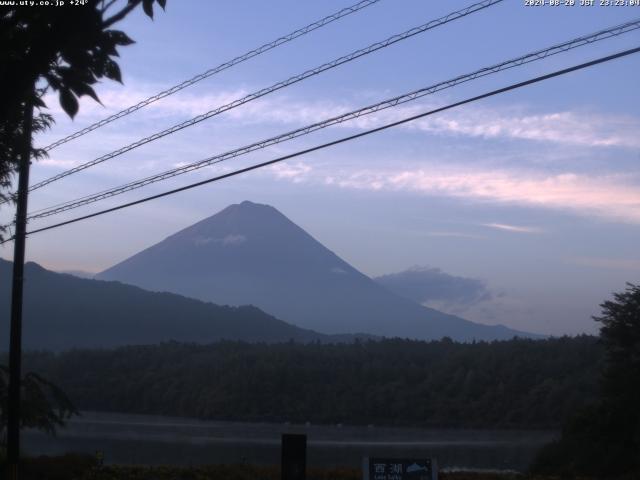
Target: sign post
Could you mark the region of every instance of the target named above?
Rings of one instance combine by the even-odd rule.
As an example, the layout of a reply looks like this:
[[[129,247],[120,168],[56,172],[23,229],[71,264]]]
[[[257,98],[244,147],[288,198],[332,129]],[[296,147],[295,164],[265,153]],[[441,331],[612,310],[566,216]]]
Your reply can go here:
[[[306,476],[306,444],[307,437],[303,434],[282,434],[281,467],[281,480],[305,480]]]
[[[438,480],[438,471],[436,459],[378,458],[373,458],[365,457],[363,460],[363,480]]]

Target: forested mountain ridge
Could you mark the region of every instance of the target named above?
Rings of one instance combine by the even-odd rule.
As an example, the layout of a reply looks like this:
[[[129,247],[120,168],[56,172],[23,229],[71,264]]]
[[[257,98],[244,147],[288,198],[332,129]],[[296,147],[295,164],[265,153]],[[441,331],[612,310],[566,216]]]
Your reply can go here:
[[[84,279],[47,270],[30,261],[25,267],[25,287],[23,333],[23,344],[25,349],[61,350],[76,347],[110,347],[122,345],[151,344],[172,340],[207,343],[222,339],[269,342],[294,340],[299,341],[338,341],[342,337],[332,337],[296,327],[279,320],[253,306],[232,307],[216,305],[168,293],[149,292],[136,287],[115,282]],[[10,291],[12,263],[0,259],[0,331],[9,332]]]
[[[255,344],[224,342],[208,345],[169,343],[154,346],[124,347],[113,350],[77,350],[59,354],[33,353],[25,357],[26,368],[38,371],[61,386],[81,409],[134,413],[159,414],[224,420],[267,421],[424,426],[556,428],[570,413],[594,400],[597,390],[597,370],[603,351],[594,336],[540,340],[518,340],[461,344],[449,340],[422,342],[396,339],[346,344]]]

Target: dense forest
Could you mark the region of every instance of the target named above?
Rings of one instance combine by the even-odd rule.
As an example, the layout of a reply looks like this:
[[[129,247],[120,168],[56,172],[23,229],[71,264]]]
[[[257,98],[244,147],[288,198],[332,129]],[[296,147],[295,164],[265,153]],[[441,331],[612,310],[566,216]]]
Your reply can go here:
[[[574,411],[592,402],[598,394],[598,373],[603,351],[595,336],[540,340],[515,339],[510,341],[459,344],[445,338],[441,341],[423,342],[397,339],[346,344],[253,344],[238,342],[221,342],[209,345],[166,343],[160,345],[123,347],[111,350],[75,350],[62,353],[35,352],[26,355],[25,368],[42,374],[62,387],[79,409],[183,416],[227,420],[430,426],[556,428]]]

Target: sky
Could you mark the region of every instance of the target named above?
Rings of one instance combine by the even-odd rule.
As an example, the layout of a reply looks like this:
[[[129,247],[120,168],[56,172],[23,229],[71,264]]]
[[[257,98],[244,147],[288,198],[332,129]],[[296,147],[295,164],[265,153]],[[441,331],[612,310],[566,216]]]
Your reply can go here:
[[[475,321],[552,335],[596,333],[599,304],[630,282],[640,282],[640,92],[638,88],[639,54],[437,114],[406,125],[136,207],[28,237],[27,258],[51,269],[98,272],[231,204],[246,200],[273,205],[346,261],[371,277],[405,272],[413,283],[422,271],[426,287],[437,278],[453,278],[482,291],[439,298],[424,294],[424,303]],[[33,192],[29,201],[33,211],[198,160],[406,92],[640,17],[640,6],[537,6],[525,6],[524,0],[506,1],[293,85]],[[153,22],[138,11],[119,24],[137,43],[120,49],[124,85],[105,80],[95,88],[103,105],[83,98],[78,116],[72,121],[63,114],[54,95],[46,98],[56,126],[34,139],[40,147],[247,51],[352,4],[344,0],[305,2],[289,0],[240,2],[169,0],[165,13],[157,10]],[[50,157],[32,165],[31,184],[163,129],[336,58],[469,5],[471,1],[382,0],[376,4],[210,78],[51,152]],[[378,114],[338,126],[76,210],[30,223],[32,229],[183,185],[309,147],[562,68],[640,45],[640,33],[636,31],[446,90]],[[6,207],[0,210],[0,218],[6,222],[13,215]],[[4,245],[0,254],[11,259],[12,246]]]

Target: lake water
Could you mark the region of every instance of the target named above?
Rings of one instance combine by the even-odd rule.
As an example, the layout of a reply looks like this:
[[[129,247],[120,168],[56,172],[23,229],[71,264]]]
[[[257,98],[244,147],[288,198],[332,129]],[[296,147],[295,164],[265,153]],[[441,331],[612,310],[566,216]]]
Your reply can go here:
[[[216,422],[170,417],[89,412],[83,412],[82,417],[75,417],[54,439],[34,430],[25,432],[23,438],[24,450],[31,455],[54,455],[70,452],[81,452],[93,454],[98,450],[104,453],[105,463],[126,464],[165,464],[188,465],[247,462],[254,464],[277,465],[280,460],[280,438],[283,433],[303,433],[307,435],[307,464],[311,467],[346,466],[359,467],[363,456],[398,457],[436,457],[441,468],[525,470],[539,447],[554,438],[555,433],[547,431],[430,429],[395,428],[374,426],[320,425],[296,425],[265,423]]]

